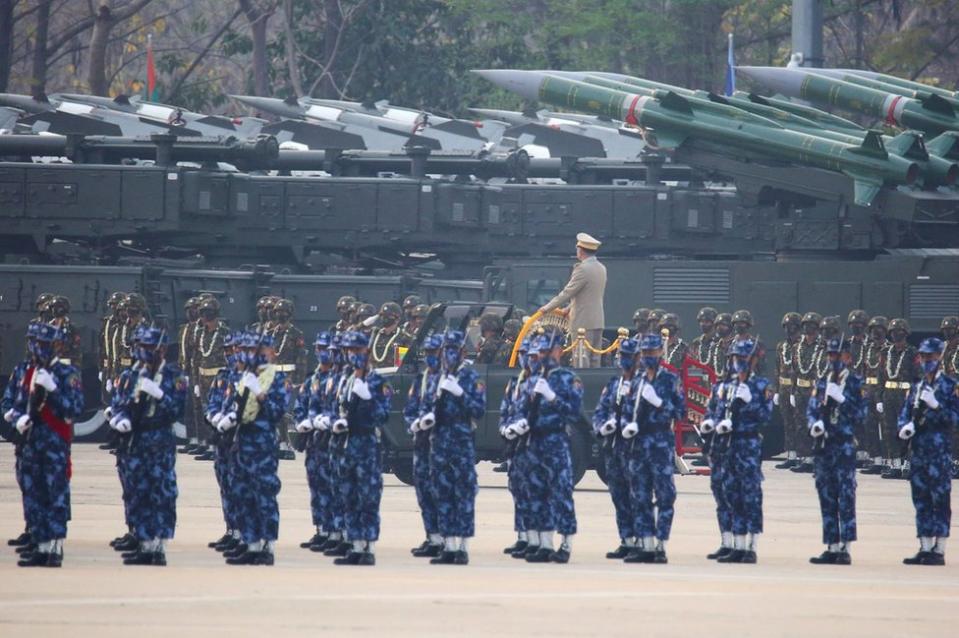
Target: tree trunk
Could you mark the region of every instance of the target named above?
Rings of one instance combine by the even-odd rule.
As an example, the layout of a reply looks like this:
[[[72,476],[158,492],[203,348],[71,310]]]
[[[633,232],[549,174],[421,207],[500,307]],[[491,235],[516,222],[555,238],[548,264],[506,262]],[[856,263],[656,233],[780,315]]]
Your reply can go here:
[[[115,19],[108,5],[100,5],[91,37],[89,51],[89,62],[87,78],[88,89],[92,95],[107,96],[106,61],[107,46],[109,41],[109,35],[115,23]]]
[[[270,94],[267,53],[267,35],[268,21],[272,14],[272,9],[263,9],[257,6],[253,0],[239,0],[239,4],[250,23],[253,49],[252,61],[253,65],[254,95],[266,96]]]
[[[12,65],[13,13],[13,8],[14,0],[0,0],[0,92],[6,92],[9,81],[10,69]]]
[[[324,55],[323,60],[324,68],[322,76],[316,92],[318,97],[325,98],[339,98],[340,96],[334,84],[332,74],[334,70],[337,41],[342,27],[342,16],[338,0],[324,0],[324,13],[325,17],[324,34]]]
[[[294,37],[293,14],[293,0],[284,0],[284,24],[288,72],[291,86],[296,96],[299,97],[304,94],[296,55],[296,47]]]
[[[37,12],[37,28],[35,40],[31,80],[31,94],[35,97],[45,93],[47,69],[47,46],[51,0],[40,0]]]

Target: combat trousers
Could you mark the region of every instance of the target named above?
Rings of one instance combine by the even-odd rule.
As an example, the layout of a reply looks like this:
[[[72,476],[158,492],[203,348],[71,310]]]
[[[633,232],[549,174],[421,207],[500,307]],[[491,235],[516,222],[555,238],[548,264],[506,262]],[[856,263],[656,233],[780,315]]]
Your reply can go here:
[[[514,448],[510,456],[507,477],[508,481],[507,485],[514,502],[514,532],[525,532],[531,529],[527,482],[530,462],[529,463],[528,447],[524,439],[508,443]]]
[[[232,441],[227,434],[218,434],[215,439],[214,446],[214,469],[219,489],[224,521],[227,528],[231,530],[236,529],[235,505],[233,505],[234,491],[231,483],[233,472],[231,465],[232,458],[231,453]]]
[[[244,542],[248,544],[262,540],[273,541],[278,539],[279,513],[277,498],[281,488],[281,482],[277,474],[276,437],[274,425],[268,422],[258,420],[253,423],[239,426],[234,445],[236,469],[234,488],[236,496],[238,527]]]
[[[171,423],[166,428],[133,433],[127,460],[130,511],[133,522],[133,533],[139,541],[173,538],[176,524],[176,503],[178,492],[175,468],[176,442]]]
[[[797,451],[799,438],[803,436],[804,423],[805,419],[800,419],[797,409],[792,406],[790,402],[790,397],[795,397],[795,386],[781,386],[779,390],[779,402],[778,409],[780,413],[784,429],[784,447],[785,451]]]
[[[716,512],[718,525],[720,532],[732,532],[732,511],[727,497],[724,490],[728,462],[728,452],[722,444],[720,439],[714,435],[713,443],[708,456],[710,471],[710,488],[716,504]]]
[[[615,431],[604,443],[603,461],[605,465],[606,482],[614,508],[618,534],[620,539],[624,540],[637,536],[635,528],[635,513],[630,492],[629,443],[621,438]]]
[[[31,513],[29,523],[32,542],[39,543],[65,538],[70,517],[70,444],[43,423],[35,423],[27,433],[22,454],[22,478],[25,510]]]
[[[194,420],[193,428],[195,437],[205,444],[210,444],[213,430],[207,422],[205,412],[206,404],[204,398],[209,396],[210,390],[216,378],[216,374],[210,375],[201,375],[198,373],[195,383],[199,385],[201,399],[191,395],[190,399],[193,403],[193,408],[192,412]]]
[[[340,473],[338,488],[342,500],[345,506],[344,518],[347,537],[350,541],[378,541],[380,529],[380,504],[383,488],[380,445],[376,432],[347,434],[345,450],[340,460]]]
[[[445,537],[471,537],[475,535],[475,501],[477,490],[477,482],[474,438],[471,426],[467,423],[436,424],[431,432],[430,449],[430,482],[433,490],[439,533]]]
[[[882,436],[885,450],[885,458],[889,459],[900,458],[904,457],[903,445],[898,436],[899,425],[898,420],[902,407],[908,396],[908,390],[890,389],[886,388],[883,397]]]
[[[530,433],[528,446],[529,462],[528,480],[526,483],[530,513],[529,528],[534,531],[556,531],[564,535],[576,534],[577,526],[573,494],[572,462],[568,435],[564,431],[550,432]]]
[[[942,429],[924,429],[920,427],[911,441],[912,457],[910,480],[912,499],[916,514],[917,537],[946,537],[950,536],[951,512],[951,476],[952,464],[951,431]]]
[[[815,483],[821,509],[824,544],[831,544],[855,541],[857,537],[856,510],[856,448],[854,440],[826,439],[815,457]]]
[[[803,458],[810,457],[813,451],[812,446],[813,442],[808,433],[808,429],[806,426],[806,417],[808,404],[811,398],[812,388],[804,388],[796,387],[796,403],[794,425],[796,451],[799,457]]]
[[[24,486],[25,470],[23,459],[23,444],[18,442],[15,446],[15,461],[14,466],[16,482],[20,491],[22,508],[26,529],[29,530],[31,526],[31,522],[32,514],[30,509],[31,501],[27,497],[26,491]]]
[[[653,536],[664,541],[669,539],[674,512],[676,493],[674,480],[675,436],[671,431],[667,431],[638,435],[630,440],[619,440],[617,444],[622,443],[629,450],[628,463],[629,493],[634,516],[634,532],[637,537],[646,537]]]
[[[346,453],[347,434],[331,434],[328,447],[329,461],[329,468],[332,487],[331,492],[330,519],[331,531],[345,532],[346,526],[345,514],[346,504],[344,493],[341,489],[344,479],[343,459]]]
[[[428,432],[417,432],[415,437],[413,463],[414,483],[415,492],[426,534],[439,534],[437,519],[437,514],[430,474],[430,445]]]
[[[119,481],[121,488],[121,494],[124,510],[124,521],[128,529],[132,532],[134,523],[132,513],[130,507],[132,490],[130,486],[128,469],[130,453],[131,435],[128,434],[124,435],[119,435],[118,444],[115,457],[115,463]]]
[[[307,435],[305,454],[305,466],[310,496],[311,515],[314,526],[321,527],[325,530],[330,530],[332,518],[330,508],[332,497],[332,484],[330,456],[328,449],[328,432],[313,432]]]
[[[734,433],[729,435],[730,439],[727,454],[723,490],[730,507],[732,523],[732,532],[737,535],[743,535],[748,533],[757,534],[763,531],[762,496],[762,438],[758,435],[740,434]]]
[[[878,384],[864,384],[863,389],[863,398],[867,404],[867,414],[862,426],[862,438],[857,432],[857,439],[860,443],[861,447],[872,459],[886,456],[883,444],[884,436],[882,421],[883,417],[876,411],[875,404],[878,394]]]

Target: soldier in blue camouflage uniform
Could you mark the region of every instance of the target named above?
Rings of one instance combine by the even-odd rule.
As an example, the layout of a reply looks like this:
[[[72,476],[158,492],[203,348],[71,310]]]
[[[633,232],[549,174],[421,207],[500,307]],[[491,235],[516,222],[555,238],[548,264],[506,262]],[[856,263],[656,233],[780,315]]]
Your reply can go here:
[[[237,371],[237,358],[234,346],[237,335],[228,332],[222,337],[223,357],[226,365],[217,371],[209,387],[203,411],[206,421],[214,430],[208,441],[213,445],[214,470],[220,493],[221,503],[226,530],[222,537],[209,543],[208,547],[222,552],[233,548],[241,541],[235,518],[236,510],[232,501],[233,492],[230,482],[232,476],[231,457],[232,438],[228,434],[219,431],[218,426],[225,417],[224,406],[229,389],[240,380]]]
[[[21,493],[21,500],[25,527],[23,532],[17,537],[8,540],[7,545],[17,547],[17,553],[32,551],[34,547],[29,531],[31,515],[28,509],[28,502],[23,486],[24,469],[22,459],[24,439],[16,430],[15,425],[20,416],[14,407],[20,393],[27,370],[33,363],[37,335],[41,324],[37,322],[32,322],[28,325],[27,334],[27,352],[30,354],[11,371],[0,405],[0,411],[8,428],[3,435],[14,444],[15,462],[14,466],[16,482]]]
[[[333,355],[333,374],[330,394],[326,399],[322,414],[330,424],[328,439],[329,471],[332,488],[329,512],[329,538],[322,548],[324,555],[334,557],[345,557],[353,545],[346,538],[346,524],[345,519],[346,503],[339,488],[346,449],[346,444],[349,437],[347,432],[336,432],[332,430],[332,422],[338,418],[340,404],[345,405],[348,396],[347,391],[348,383],[353,371],[342,345],[343,336],[348,333],[346,331],[333,334],[331,348]]]
[[[527,356],[530,344],[529,339],[523,339],[517,351],[520,373],[508,381],[500,406],[499,433],[506,441],[507,448],[506,455],[508,464],[507,485],[514,502],[514,530],[517,534],[517,540],[511,545],[505,548],[502,552],[516,558],[525,558],[525,553],[530,548],[529,525],[530,516],[525,485],[528,468],[526,461],[528,454],[527,438],[520,439],[508,426],[521,417],[517,415],[522,391],[530,374],[528,358]],[[536,543],[538,550],[538,536]]]
[[[729,499],[724,490],[728,465],[728,447],[720,444],[715,432],[716,424],[725,418],[734,387],[727,374],[727,378],[722,378],[713,385],[705,416],[700,425],[700,431],[705,440],[704,449],[710,468],[710,486],[716,505],[717,520],[721,540],[719,548],[705,557],[710,560],[716,560],[732,553],[734,549],[734,539],[732,521],[732,512]]]
[[[465,336],[461,331],[450,330],[443,336],[442,369],[437,385],[432,409],[421,417],[417,427],[430,431],[430,479],[437,515],[437,526],[444,539],[444,550],[440,556],[431,559],[431,564],[468,564],[468,539],[475,535],[475,499],[477,491],[476,460],[473,423],[486,414],[486,390],[485,383],[475,369],[464,364]]]
[[[338,416],[331,426],[334,433],[347,434],[337,487],[345,505],[346,536],[353,546],[346,555],[333,560],[336,565],[375,565],[375,543],[379,536],[380,526],[379,510],[383,487],[381,462],[380,431],[388,419],[392,395],[391,387],[369,364],[369,339],[364,333],[350,332],[344,335],[342,345],[346,351],[353,370],[345,385],[338,407]]]
[[[330,505],[332,488],[330,469],[330,458],[328,453],[330,418],[325,413],[329,395],[332,391],[334,352],[330,350],[333,338],[331,332],[323,331],[317,334],[313,345],[318,363],[313,373],[307,376],[298,393],[293,412],[297,433],[305,439],[305,466],[310,494],[311,517],[316,531],[308,541],[300,543],[300,547],[320,553],[330,537]]]
[[[273,338],[267,334],[245,333],[235,345],[239,349],[238,362],[243,371],[232,395],[235,399],[219,424],[219,430],[227,432],[236,427],[233,451],[235,467],[232,482],[242,543],[224,555],[229,565],[274,565],[274,544],[278,537],[279,513],[277,499],[281,486],[278,471],[276,427],[285,414],[289,402],[290,383],[285,373],[277,370],[273,362]]]
[[[115,409],[115,430],[128,436],[126,469],[130,512],[138,545],[137,549],[123,554],[125,565],[166,565],[165,543],[174,536],[176,521],[176,501],[178,493],[175,470],[176,442],[173,426],[184,414],[188,380],[176,364],[165,360],[166,333],[158,328],[148,328],[141,331],[138,345],[133,353],[141,365],[137,372],[126,371],[120,383],[121,393]]]
[[[921,344],[919,350],[922,377],[913,383],[899,416],[899,438],[910,443],[912,450],[912,470],[910,476],[912,499],[916,514],[917,535],[920,541],[920,550],[915,556],[904,559],[906,565],[944,565],[946,540],[950,536],[951,514],[951,482],[952,434],[959,421],[959,391],[956,380],[943,372],[941,359],[946,345],[939,338],[927,338]]]
[[[427,336],[421,347],[424,357],[425,369],[419,372],[410,388],[404,412],[404,419],[414,440],[413,472],[414,478],[414,487],[424,527],[426,538],[421,545],[411,549],[412,556],[436,558],[443,550],[443,538],[439,530],[436,507],[430,476],[430,430],[420,428],[421,419],[424,415],[433,412],[442,363],[441,358],[442,336],[438,334]]]
[[[57,355],[61,348],[62,333],[54,324],[40,324],[36,330],[32,363],[25,370],[13,405],[15,429],[23,439],[21,477],[26,510],[30,513],[31,551],[23,551],[17,565],[23,567],[58,567],[62,566],[63,544],[71,514],[70,503],[70,479],[71,473],[70,450],[73,420],[83,412],[83,397],[79,371],[76,367],[60,361]]]
[[[826,375],[818,380],[807,408],[807,417],[810,435],[818,442],[814,445],[815,457],[815,483],[820,502],[823,526],[823,541],[828,547],[820,556],[810,558],[810,563],[849,565],[851,561],[849,546],[857,537],[855,498],[857,454],[855,432],[862,427],[866,417],[867,405],[863,395],[864,380],[852,367],[852,342],[843,338],[832,338],[827,343],[826,351],[830,366]]]
[[[639,343],[636,339],[628,338],[620,341],[618,362],[622,371],[621,375],[612,377],[602,391],[593,416],[593,432],[603,440],[603,459],[606,482],[613,504],[620,543],[618,548],[606,554],[607,559],[623,559],[636,547],[635,514],[629,492],[628,445],[619,435],[623,427],[631,421],[628,400],[636,374],[636,366],[638,362]]]
[[[762,503],[762,443],[761,428],[768,422],[772,408],[772,394],[768,380],[757,375],[752,368],[756,362],[756,342],[750,339],[732,342],[727,351],[731,376],[727,407],[723,419],[716,424],[717,445],[727,446],[723,491],[730,504],[734,539],[734,550],[716,561],[724,563],[756,563],[758,539],[763,530]]]
[[[627,422],[620,431],[621,444],[628,448],[628,460],[629,494],[635,522],[633,530],[641,542],[625,556],[624,563],[667,563],[665,545],[669,538],[673,518],[676,490],[673,477],[675,461],[675,436],[672,430],[672,421],[686,417],[685,395],[681,382],[676,374],[662,367],[663,340],[660,335],[653,333],[644,336],[640,342],[641,358],[637,366],[641,373],[632,381],[625,418]]]
[[[581,381],[572,371],[558,366],[562,351],[562,337],[554,333],[537,337],[530,347],[529,358],[531,374],[525,385],[517,412],[519,419],[507,427],[511,435],[528,436],[529,472],[525,484],[529,496],[531,545],[535,550],[528,549],[525,557],[528,562],[548,562],[565,563],[569,561],[573,535],[578,531],[573,496],[573,476],[569,434],[567,430],[580,416],[583,389]],[[554,550],[553,537],[555,530],[563,536],[559,549]],[[538,542],[533,544],[533,535]]]

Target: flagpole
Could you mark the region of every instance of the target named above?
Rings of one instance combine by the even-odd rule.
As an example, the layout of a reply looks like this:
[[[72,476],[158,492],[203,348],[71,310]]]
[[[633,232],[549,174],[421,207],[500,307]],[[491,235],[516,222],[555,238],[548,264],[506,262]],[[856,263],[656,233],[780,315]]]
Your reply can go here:
[[[732,31],[728,34],[727,67],[725,87],[725,96],[732,96],[736,89],[734,50],[734,37]]]

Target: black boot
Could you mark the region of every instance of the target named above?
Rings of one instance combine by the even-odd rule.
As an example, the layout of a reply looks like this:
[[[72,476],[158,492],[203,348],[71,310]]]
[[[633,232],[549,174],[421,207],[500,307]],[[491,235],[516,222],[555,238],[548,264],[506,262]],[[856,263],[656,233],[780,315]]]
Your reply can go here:
[[[505,461],[494,467],[493,471],[499,473],[503,473],[508,472],[509,466],[508,462]]]
[[[741,559],[740,563],[755,564],[759,561],[756,553],[754,550],[745,550]]]
[[[571,554],[569,550],[562,545],[560,548],[550,554],[549,559],[552,562],[561,564],[565,564],[569,562]]]
[[[164,551],[155,551],[151,552],[138,552],[133,555],[123,560],[123,565],[167,566],[166,560]]]
[[[901,468],[886,467],[882,473],[881,478],[884,479],[900,479],[902,476],[902,472]]]
[[[318,531],[308,540],[300,543],[299,546],[301,548],[308,549],[319,541],[321,535]]]
[[[234,537],[231,536],[213,548],[218,552],[223,553],[235,549],[240,543],[240,541]]]
[[[132,534],[128,534],[112,546],[114,550],[120,552],[132,551],[139,547],[139,542]]]
[[[794,466],[798,464],[798,459],[787,459],[781,463],[775,465],[774,467],[777,469],[790,469],[794,467]]]
[[[239,555],[231,558],[227,558],[226,564],[231,565],[245,565],[268,566],[274,565],[274,556],[271,552],[265,551],[247,551]]]
[[[539,547],[534,553],[530,554],[528,551],[525,556],[525,560],[530,563],[545,563],[550,562],[553,550],[543,547]]]
[[[622,544],[616,549],[606,553],[605,557],[608,559],[625,559],[629,554],[631,549],[632,548],[624,544]]]
[[[429,563],[438,565],[443,564],[449,564],[447,565],[458,564],[457,559],[459,552],[455,550],[443,550],[439,556],[431,559]]]
[[[31,554],[37,552],[37,545],[31,541],[29,544],[20,546],[15,549],[15,551],[18,555]]]
[[[18,536],[14,538],[7,541],[7,545],[10,546],[18,547],[30,544],[31,538],[29,532],[25,531]]]
[[[653,563],[657,552],[649,551],[639,548],[632,548],[632,550],[623,560],[624,563]]]
[[[414,557],[419,557],[432,558],[440,556],[443,551],[443,545],[430,543],[428,541],[419,547],[412,549],[411,552]]]
[[[929,566],[945,566],[945,561],[944,554],[933,551],[927,553],[923,560],[921,564]]]
[[[717,563],[742,563],[746,552],[745,550],[734,549],[721,558],[717,558]]]
[[[845,550],[835,553],[835,565],[851,565],[851,556],[849,552]]]
[[[194,460],[200,461],[204,461],[208,462],[215,461],[215,455],[211,450],[207,450],[202,453],[194,457]]]
[[[517,540],[514,544],[503,549],[503,554],[513,554],[517,552],[525,552],[525,550],[528,546],[528,542],[523,540]]]
[[[811,557],[808,561],[812,564],[823,565],[829,565],[836,564],[836,560],[839,552],[834,552],[827,550],[818,556]]]
[[[517,559],[526,559],[526,557],[537,553],[539,549],[539,545],[528,545],[523,549],[519,549],[512,554],[512,558]]]
[[[802,473],[814,473],[814,467],[813,463],[805,460],[791,467],[791,472]]]
[[[717,560],[726,556],[732,552],[733,548],[721,546],[714,552],[707,555],[706,558],[710,560]]]
[[[27,555],[22,556],[16,564],[20,567],[45,567],[58,568],[62,566],[62,555],[58,553],[34,552]]]
[[[881,464],[870,464],[859,473],[866,475],[880,475],[884,472],[885,466]]]
[[[277,458],[280,460],[295,460],[296,456],[294,451],[291,449],[280,449],[277,453]]]
[[[335,565],[361,565],[368,566],[375,565],[375,556],[369,552],[348,551],[346,555],[335,559],[334,562]]]
[[[240,541],[236,546],[229,550],[223,552],[223,556],[227,559],[236,558],[248,552],[248,545]]]
[[[225,532],[219,539],[209,542],[207,546],[214,549],[232,539],[232,535],[228,532]]]
[[[317,553],[322,553],[329,539],[328,535],[320,535],[320,536],[315,543],[309,546],[309,551]]]
[[[347,541],[337,541],[336,545],[330,549],[326,550],[322,553],[326,556],[335,557],[346,557],[350,551],[353,544]]]
[[[903,564],[908,565],[924,565],[927,558],[927,556],[933,552],[921,550],[914,556],[903,559]]]

